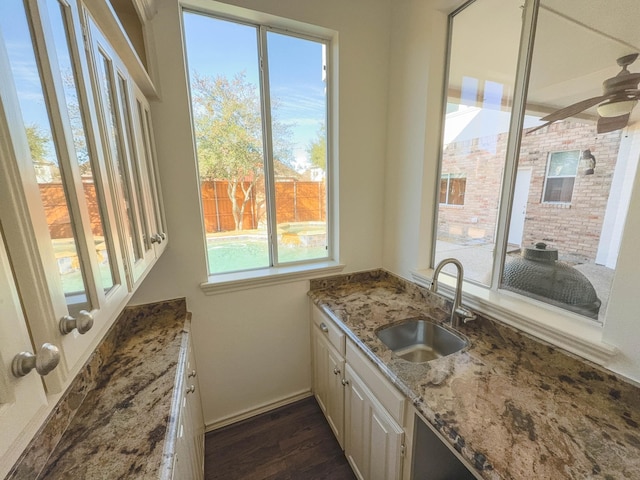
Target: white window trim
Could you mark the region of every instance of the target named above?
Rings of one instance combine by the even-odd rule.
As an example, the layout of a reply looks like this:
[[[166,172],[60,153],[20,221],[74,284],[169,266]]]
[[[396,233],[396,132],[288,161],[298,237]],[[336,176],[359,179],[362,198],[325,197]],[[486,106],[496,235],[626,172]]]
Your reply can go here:
[[[321,276],[337,274],[343,271],[345,265],[339,262],[339,246],[337,197],[338,161],[338,137],[337,120],[339,116],[338,107],[338,68],[332,64],[337,57],[336,53],[338,32],[327,28],[211,0],[180,0],[179,4],[181,11],[190,11],[214,16],[221,19],[247,24],[261,25],[293,36],[326,42],[327,90],[327,219],[328,257],[292,264],[234,272],[208,274],[208,280],[199,286],[206,295],[212,295],[314,278]],[[205,243],[204,222],[202,231]]]
[[[200,285],[201,290],[207,295],[215,295],[256,288],[265,286],[269,286],[321,277],[341,273],[346,265],[330,260],[314,263],[299,264],[291,266],[270,268],[211,275],[208,280]]]

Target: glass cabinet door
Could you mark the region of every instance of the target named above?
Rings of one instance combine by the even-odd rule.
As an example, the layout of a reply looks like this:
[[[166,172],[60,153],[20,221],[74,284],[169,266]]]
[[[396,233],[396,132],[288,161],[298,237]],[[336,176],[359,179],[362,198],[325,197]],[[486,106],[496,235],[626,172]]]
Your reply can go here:
[[[60,376],[74,370],[93,339],[109,326],[105,318],[111,318],[127,294],[123,264],[118,240],[114,233],[115,216],[109,206],[101,148],[95,135],[95,110],[88,101],[92,97],[88,87],[88,67],[82,55],[82,38],[77,5],[61,0],[29,0],[25,2],[0,2],[1,47],[7,52],[5,70],[7,81],[3,94],[8,101],[5,120],[21,127],[13,129],[11,143],[21,149],[10,161],[16,162],[20,186],[6,185],[16,195],[24,195],[29,211],[28,216],[17,218],[6,210],[4,229],[32,230],[42,268],[38,272],[20,273],[17,278],[20,289],[34,298],[23,302],[35,343],[60,341],[64,363]],[[16,235],[7,235],[11,256],[26,258],[36,253],[15,240]],[[42,315],[41,309],[50,308],[50,315]]]
[[[134,106],[132,90],[125,67],[91,18],[87,14],[87,22],[91,40],[91,53],[101,111],[102,129],[114,182],[113,188],[118,194],[118,207],[122,221],[122,234],[125,239],[124,253],[130,268],[130,287],[136,284],[148,270],[155,260],[156,254],[153,246],[156,240],[152,231],[145,196],[147,191],[144,181],[146,174],[137,139],[135,123],[137,119]]]

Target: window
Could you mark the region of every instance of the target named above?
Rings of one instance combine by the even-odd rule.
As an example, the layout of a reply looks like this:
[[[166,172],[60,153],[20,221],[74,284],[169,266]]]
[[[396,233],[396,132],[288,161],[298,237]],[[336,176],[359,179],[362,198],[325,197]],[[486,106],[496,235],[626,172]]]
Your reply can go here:
[[[546,202],[570,203],[571,202],[580,156],[580,151],[570,151],[568,152],[554,152],[549,155],[548,169],[547,170],[543,201]]]
[[[441,176],[440,189],[440,204],[453,205],[464,205],[464,195],[466,187],[466,177],[459,174],[445,174]]]
[[[585,316],[597,326],[603,323],[633,188],[628,173],[637,171],[640,130],[634,121],[606,132],[607,123],[598,119],[597,102],[602,82],[621,72],[615,60],[627,52],[595,32],[600,26],[577,19],[561,0],[535,0],[527,3],[524,20],[518,4],[508,5],[481,0],[466,3],[450,17],[447,95],[440,172],[466,171],[463,193],[464,209],[452,209],[453,177],[447,173],[440,175],[440,207],[437,214],[434,264],[456,252],[465,269],[465,279],[474,284],[472,288],[490,309],[492,302],[517,302],[509,317],[518,321],[521,309],[534,309],[538,318],[543,311],[556,317],[574,319],[582,325]],[[526,275],[527,261],[545,247],[549,275],[518,284]],[[574,108],[565,111],[574,115],[543,126],[542,117],[586,99],[592,99],[587,109]],[[583,7],[593,21],[606,13],[597,1],[587,1]],[[573,278],[563,285],[552,283],[561,270]],[[576,279],[581,283],[573,289],[565,287]],[[627,22],[619,16],[614,22]]]
[[[315,262],[330,259],[328,204],[327,108],[328,104],[327,40],[283,31],[263,25],[241,23],[185,10],[183,14],[186,52],[190,81],[193,121],[199,171],[204,228],[206,236],[209,275]]]

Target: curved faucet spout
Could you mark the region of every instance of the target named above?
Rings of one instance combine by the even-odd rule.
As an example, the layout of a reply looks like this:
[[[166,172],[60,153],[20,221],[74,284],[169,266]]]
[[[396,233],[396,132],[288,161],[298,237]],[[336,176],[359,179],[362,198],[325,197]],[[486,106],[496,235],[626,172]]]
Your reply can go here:
[[[434,271],[433,277],[430,289],[433,293],[437,293],[438,285],[438,277],[442,268],[448,264],[452,264],[456,266],[457,270],[457,276],[456,287],[454,295],[450,321],[452,327],[458,327],[461,319],[465,323],[476,318],[475,314],[461,305],[462,297],[462,287],[464,272],[463,266],[460,261],[454,258],[446,258],[439,262]]]

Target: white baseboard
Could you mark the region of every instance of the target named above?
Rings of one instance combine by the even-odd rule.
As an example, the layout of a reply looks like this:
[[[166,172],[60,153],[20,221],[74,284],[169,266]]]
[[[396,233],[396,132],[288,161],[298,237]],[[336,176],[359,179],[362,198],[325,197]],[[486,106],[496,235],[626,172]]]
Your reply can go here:
[[[256,416],[309,397],[313,395],[310,389],[307,389],[272,402],[267,403],[250,409],[245,410],[218,420],[212,423],[205,424],[205,432],[210,432],[252,417]]]

